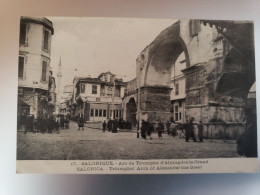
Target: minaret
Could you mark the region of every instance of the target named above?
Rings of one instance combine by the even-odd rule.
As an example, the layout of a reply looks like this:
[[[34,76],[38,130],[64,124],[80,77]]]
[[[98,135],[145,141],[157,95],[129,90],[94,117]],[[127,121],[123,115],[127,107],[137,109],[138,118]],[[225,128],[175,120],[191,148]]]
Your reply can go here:
[[[60,110],[60,99],[61,95],[60,91],[61,85],[61,79],[62,75],[61,70],[61,56],[60,59],[59,63],[57,76],[58,80],[58,84],[57,99],[57,103],[58,107],[57,105],[58,111],[59,114]]]

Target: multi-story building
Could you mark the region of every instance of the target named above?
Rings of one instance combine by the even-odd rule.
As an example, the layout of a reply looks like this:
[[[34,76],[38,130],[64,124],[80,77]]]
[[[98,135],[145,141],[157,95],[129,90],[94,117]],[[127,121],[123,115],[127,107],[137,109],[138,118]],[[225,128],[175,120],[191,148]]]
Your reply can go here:
[[[33,115],[36,119],[39,115],[46,114],[51,114],[55,108],[55,80],[52,76],[52,71],[50,66],[51,48],[51,37],[54,33],[52,22],[46,18],[40,17],[21,17],[20,22],[20,38],[19,43],[18,78],[18,122],[23,121],[23,117],[29,115]]]
[[[183,52],[176,61],[173,67],[171,81],[170,85],[172,89],[170,94],[172,109],[171,108],[172,114],[172,120],[174,120],[176,122],[184,123],[186,122],[185,115],[185,107],[186,87],[185,88],[186,81],[185,76],[182,71],[182,70],[186,68],[185,57]]]
[[[78,78],[75,86],[76,88],[75,99],[77,103],[74,104],[74,112],[75,116],[83,116],[86,121],[103,121],[109,118],[116,119],[122,118],[123,116],[122,98],[123,98],[125,93],[126,83],[121,80],[123,79],[117,79],[115,75],[108,71],[109,72],[102,73],[96,78]]]

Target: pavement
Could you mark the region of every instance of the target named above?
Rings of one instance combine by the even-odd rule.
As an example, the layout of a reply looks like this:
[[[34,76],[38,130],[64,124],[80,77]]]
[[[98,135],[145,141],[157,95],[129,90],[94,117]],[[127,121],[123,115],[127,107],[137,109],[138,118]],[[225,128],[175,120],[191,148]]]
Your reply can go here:
[[[158,139],[157,133],[155,131],[152,135],[152,139],[147,139],[137,138],[136,134],[136,130],[131,131],[118,131],[118,133],[112,133],[108,131],[104,132],[100,129],[96,128],[85,127],[84,130],[78,130],[77,124],[74,122],[70,122],[70,129],[60,130],[60,133],[54,132],[51,134],[34,133],[30,132],[24,134],[20,131],[17,132],[17,160],[101,160],[124,159],[182,159],[205,158],[226,158],[239,157],[236,151],[236,142],[233,140],[218,140],[204,139],[204,142],[194,142],[191,140],[186,143],[184,138],[175,137],[163,134],[162,140]]]

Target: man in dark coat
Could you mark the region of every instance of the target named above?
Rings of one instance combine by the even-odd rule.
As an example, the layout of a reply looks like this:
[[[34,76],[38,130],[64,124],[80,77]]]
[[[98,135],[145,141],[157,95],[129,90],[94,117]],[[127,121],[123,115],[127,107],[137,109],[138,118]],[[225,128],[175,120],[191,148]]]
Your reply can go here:
[[[46,116],[43,115],[40,121],[41,134],[42,132],[44,134],[46,132],[47,128],[47,120]]]
[[[241,135],[237,141],[237,151],[239,155],[249,157],[257,157],[257,131],[256,114],[252,111],[253,110],[249,108],[245,110],[246,120],[246,127],[245,132]]]
[[[84,129],[84,120],[82,116],[81,115],[78,119],[78,125],[79,129],[78,129],[79,131],[81,127],[83,131]]]
[[[60,122],[60,129],[64,129],[64,124],[65,122],[64,115],[61,115]]]
[[[203,142],[203,127],[202,122],[200,119],[198,126],[198,135],[200,142]]]
[[[34,121],[34,115],[30,116],[29,115],[26,119],[25,128],[24,134],[26,134],[28,130],[35,132],[34,131],[33,125]]]
[[[143,119],[142,121],[141,132],[141,137],[144,139],[146,139],[146,132],[147,126],[146,128],[146,123]]]
[[[113,119],[112,126],[112,133],[117,133],[118,122],[116,118],[114,121]]]
[[[159,139],[162,139],[162,134],[164,130],[164,126],[162,122],[163,121],[160,121],[157,128],[158,132],[158,135]]]
[[[153,130],[154,130],[153,124],[151,122],[147,121],[147,134],[150,138],[151,139],[152,139],[151,135]]]
[[[109,119],[107,125],[108,131],[111,131],[112,129],[112,123],[111,119]]]
[[[189,137],[192,137],[193,141],[196,142],[196,138],[195,137],[193,124],[194,118],[192,117],[189,122],[189,124],[188,122],[185,126],[185,132],[186,142],[189,142]]]

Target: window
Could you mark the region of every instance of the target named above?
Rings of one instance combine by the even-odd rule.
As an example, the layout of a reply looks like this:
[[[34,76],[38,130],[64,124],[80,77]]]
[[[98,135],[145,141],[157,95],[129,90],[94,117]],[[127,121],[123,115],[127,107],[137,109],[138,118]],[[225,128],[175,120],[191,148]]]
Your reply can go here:
[[[92,85],[92,94],[97,94],[97,86],[96,85]]]
[[[24,74],[24,57],[19,56],[19,61],[18,74],[18,78],[23,78]]]
[[[44,33],[43,37],[44,35],[43,42],[43,49],[47,51],[49,50],[49,31],[45,30],[44,30],[43,34]]]
[[[100,108],[99,113],[99,117],[102,117],[102,110]]]
[[[175,95],[178,95],[179,93],[179,84],[177,82],[175,85]]]
[[[20,23],[20,44],[26,44],[26,29],[27,25],[24,23]]]
[[[85,84],[81,84],[81,93],[85,93]]]
[[[178,113],[175,113],[175,121],[178,121]]]
[[[106,117],[106,110],[103,110],[103,117]]]
[[[118,114],[119,114],[118,110],[116,110],[116,116],[118,119]]]
[[[200,20],[190,20],[189,24],[190,32],[190,36],[192,37],[199,34],[197,33],[201,31],[201,29]]]
[[[182,107],[182,101],[179,101],[179,107]]]
[[[42,79],[40,80],[45,81],[46,81],[47,73],[47,62],[43,60],[42,63]]]
[[[107,96],[112,96],[112,87],[108,87],[107,90]]]
[[[93,117],[94,115],[94,109],[91,109],[91,111],[90,116]]]
[[[179,117],[178,116],[178,106],[175,106],[175,110],[174,108],[175,112],[175,121],[178,121]]]
[[[95,112],[95,117],[98,117],[98,109],[96,109]]]
[[[102,84],[101,89],[101,96],[105,96],[105,88]]]
[[[182,118],[182,114],[183,113],[179,112],[179,117],[180,121]]]
[[[175,112],[178,112],[178,106],[175,106]]]

